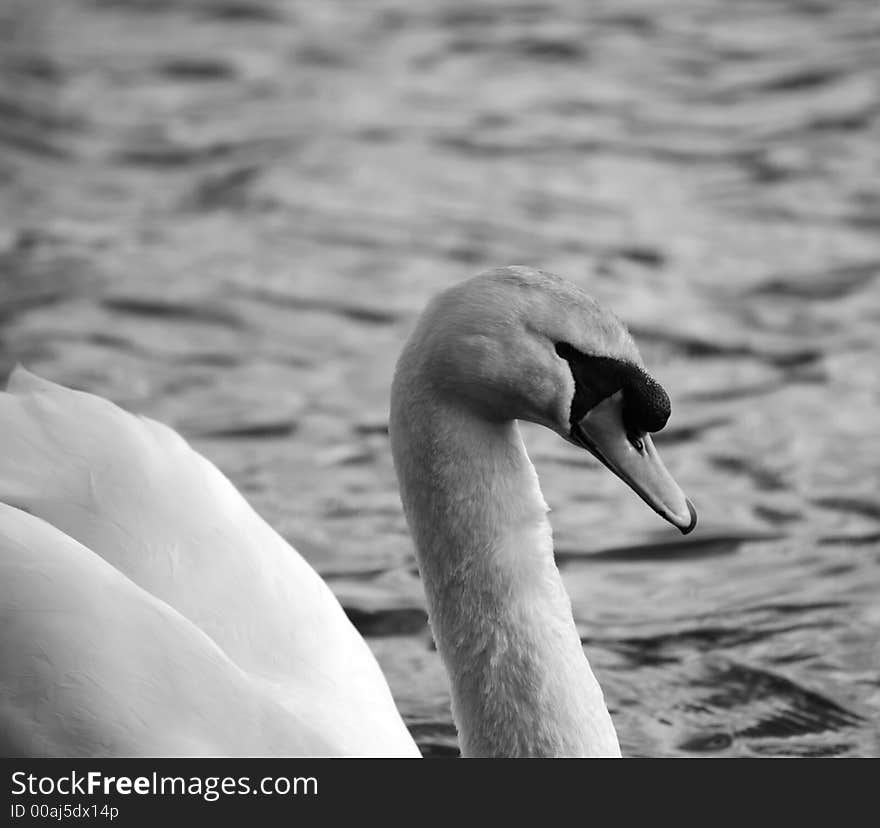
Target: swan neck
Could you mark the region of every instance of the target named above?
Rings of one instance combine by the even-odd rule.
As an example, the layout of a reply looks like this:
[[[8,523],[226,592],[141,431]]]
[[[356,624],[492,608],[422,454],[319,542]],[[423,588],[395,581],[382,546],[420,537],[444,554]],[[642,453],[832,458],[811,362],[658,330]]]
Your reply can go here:
[[[617,739],[601,690],[584,655],[567,595],[553,557],[552,538],[545,502],[515,421],[491,422],[406,381],[406,373],[399,370],[392,394],[391,439],[404,509],[413,535],[435,641],[450,678],[453,711],[464,756],[619,756]]]

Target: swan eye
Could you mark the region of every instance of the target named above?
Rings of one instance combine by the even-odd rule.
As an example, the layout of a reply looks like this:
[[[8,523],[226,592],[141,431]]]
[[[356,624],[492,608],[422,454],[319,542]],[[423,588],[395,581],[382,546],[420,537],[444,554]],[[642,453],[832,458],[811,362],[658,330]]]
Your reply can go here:
[[[575,382],[575,394],[571,404],[570,421],[577,422],[600,402],[620,390],[624,392],[623,418],[626,431],[637,436],[662,430],[670,416],[670,402],[665,390],[641,368],[627,361],[611,357],[586,354],[579,351],[568,343],[560,342],[555,345],[556,353],[568,362]]]
[[[629,435],[628,438],[632,446],[640,453],[644,453],[644,442],[642,438],[638,436],[633,435]]]

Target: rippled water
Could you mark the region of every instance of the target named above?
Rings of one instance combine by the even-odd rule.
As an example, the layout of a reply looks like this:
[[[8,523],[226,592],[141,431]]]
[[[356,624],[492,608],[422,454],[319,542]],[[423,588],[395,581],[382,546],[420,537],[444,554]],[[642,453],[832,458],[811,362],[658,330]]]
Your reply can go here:
[[[540,266],[581,282],[628,321],[649,366],[673,397],[673,419],[657,440],[673,473],[698,505],[700,528],[683,539],[591,459],[537,428],[525,435],[553,513],[558,558],[584,639],[628,755],[880,755],[880,443],[876,440],[880,381],[880,6],[873,0],[641,0],[534,2],[186,0],[1,0],[0,16],[0,374],[17,360],[57,381],[91,390],[175,425],[226,471],[262,514],[300,549],[327,579],[379,657],[405,718],[426,755],[456,753],[446,680],[431,642],[389,455],[386,410],[392,364],[415,315],[432,293],[485,267],[511,262]]]

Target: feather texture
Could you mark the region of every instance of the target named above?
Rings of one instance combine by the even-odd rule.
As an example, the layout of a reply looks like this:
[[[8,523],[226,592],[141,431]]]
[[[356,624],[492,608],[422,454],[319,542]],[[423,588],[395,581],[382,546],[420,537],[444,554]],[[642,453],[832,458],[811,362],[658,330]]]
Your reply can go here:
[[[52,668],[29,673],[20,653],[41,650],[49,666],[61,659],[69,668],[70,695],[56,698],[60,720],[73,721],[88,715],[81,706],[93,686],[112,687],[126,682],[148,688],[163,682],[191,693],[148,703],[154,733],[142,742],[112,704],[100,723],[100,736],[57,741],[34,725],[35,752],[87,753],[107,749],[121,754],[200,752],[200,744],[219,754],[418,755],[376,661],[325,583],[300,555],[253,511],[229,481],[173,430],[148,419],[131,415],[104,399],[58,386],[17,368],[0,400],[0,502],[4,503],[0,525],[4,577],[0,586],[0,610],[5,614],[51,614],[61,602],[67,609],[67,633],[60,638],[51,624],[14,628],[3,637],[3,696],[50,712],[54,690]],[[304,736],[287,742],[266,731],[264,739],[225,725],[248,713],[260,720],[271,706],[283,733],[290,727]],[[173,704],[203,708],[204,733],[182,743]],[[210,669],[203,677],[187,657],[195,652]],[[228,691],[226,703],[203,707],[206,697]],[[160,645],[166,656],[160,669],[154,659]],[[134,708],[147,697],[127,694]],[[206,678],[224,675],[213,690]],[[128,599],[136,613],[124,620]],[[72,651],[83,656],[79,671]],[[239,695],[252,706],[235,705]],[[44,573],[56,573],[49,586]]]

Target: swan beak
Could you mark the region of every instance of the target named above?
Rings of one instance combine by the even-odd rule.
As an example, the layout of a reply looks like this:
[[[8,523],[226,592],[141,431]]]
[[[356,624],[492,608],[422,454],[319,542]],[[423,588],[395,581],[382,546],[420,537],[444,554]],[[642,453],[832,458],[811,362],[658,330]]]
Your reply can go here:
[[[696,511],[665,467],[649,435],[640,435],[641,451],[629,438],[623,425],[622,393],[619,392],[607,398],[590,410],[582,420],[572,425],[570,437],[571,441],[589,451],[636,492],[655,511],[686,535],[693,530],[697,522]]]

